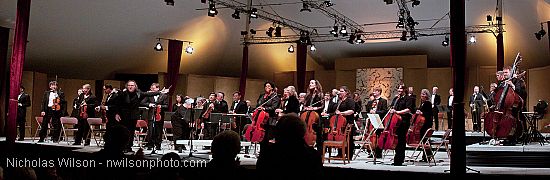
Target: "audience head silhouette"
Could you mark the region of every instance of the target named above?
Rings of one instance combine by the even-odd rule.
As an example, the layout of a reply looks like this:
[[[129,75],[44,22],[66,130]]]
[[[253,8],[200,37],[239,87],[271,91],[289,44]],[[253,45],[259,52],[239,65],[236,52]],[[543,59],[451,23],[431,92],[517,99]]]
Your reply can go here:
[[[303,138],[306,132],[306,126],[304,122],[297,116],[292,114],[288,114],[283,116],[279,119],[275,128],[275,137],[276,143],[294,143],[305,142]]]
[[[116,125],[112,127],[110,127],[110,130],[105,133],[104,138],[105,142],[104,149],[108,150],[121,151],[127,146],[129,139],[129,134],[127,128],[121,125]]]
[[[234,160],[240,150],[240,138],[238,134],[236,132],[232,131],[223,131],[223,132],[215,136],[212,142],[211,150],[213,159],[230,160]]]

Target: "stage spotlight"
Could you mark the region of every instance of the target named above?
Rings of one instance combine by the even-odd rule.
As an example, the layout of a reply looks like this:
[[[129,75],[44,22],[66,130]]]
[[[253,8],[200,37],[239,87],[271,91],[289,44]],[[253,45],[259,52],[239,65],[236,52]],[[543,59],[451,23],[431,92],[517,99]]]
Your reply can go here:
[[[546,31],[544,29],[542,23],[541,24],[541,28],[538,32],[534,33],[536,38],[539,40],[541,40],[544,35],[546,35]]]
[[[159,42],[155,45],[154,49],[157,51],[163,51],[163,48],[161,43]]]
[[[232,15],[233,18],[236,19],[240,19],[240,12],[237,10],[235,10],[235,11]]]
[[[316,51],[316,49],[315,45],[312,44],[310,47],[310,51],[312,52]]]
[[[471,35],[468,42],[471,44],[475,44],[477,41],[476,37],[473,35]]]
[[[327,7],[330,7],[334,5],[330,0],[327,0],[322,3]]]
[[[310,10],[309,7],[306,3],[303,3],[303,6],[301,10],[299,11],[302,12],[306,11],[311,12],[311,8]]]
[[[355,36],[356,38],[355,34],[351,34],[347,42],[351,44],[355,44]]]
[[[174,0],[164,0],[168,6],[169,5],[174,6],[174,2],[175,4]]]
[[[393,4],[393,0],[383,0],[387,5],[392,4]]]
[[[201,0],[201,3],[206,3],[206,0]]]
[[[345,25],[342,25],[341,27],[340,34],[342,34],[342,36],[347,36],[348,35],[347,30]]]
[[[253,18],[257,18],[257,11],[258,13],[257,8],[252,8],[250,13],[250,17]]]
[[[241,35],[247,35],[248,33],[248,31],[241,31]]]
[[[362,39],[361,40],[361,35],[358,34],[356,38],[356,42],[355,40],[356,44],[362,44],[366,42]]]
[[[420,5],[420,1],[418,0],[413,0],[412,3],[412,7]]]
[[[444,41],[442,41],[442,46],[447,47],[449,44],[449,37],[445,37]]]
[[[487,15],[486,18],[487,23],[488,22],[492,22],[492,16],[491,15]]]
[[[330,35],[331,33],[334,37],[338,37],[338,26],[333,26],[333,28],[330,32]]]
[[[418,40],[417,37],[416,33],[413,29],[411,32],[410,30],[410,36],[409,41],[416,40],[414,41]]]
[[[256,34],[256,30],[252,29],[250,29],[250,33],[253,35],[255,35]]]
[[[277,37],[281,37],[282,36],[281,31],[282,28],[280,27],[276,27],[275,30],[274,34],[276,38]]]
[[[192,46],[190,45],[189,44],[185,50],[186,53],[191,54],[195,51],[194,50]]]
[[[293,53],[294,52],[294,48],[292,44],[288,49],[289,54],[290,53]]]
[[[215,17],[218,13],[218,12],[215,7],[215,4],[211,3],[209,6],[208,12],[208,16],[213,17]]]
[[[400,39],[402,41],[407,41],[407,31],[403,31],[402,34],[402,35]]]
[[[266,35],[268,35],[270,37],[274,36],[273,35],[274,28],[272,27],[271,27],[266,31]]]

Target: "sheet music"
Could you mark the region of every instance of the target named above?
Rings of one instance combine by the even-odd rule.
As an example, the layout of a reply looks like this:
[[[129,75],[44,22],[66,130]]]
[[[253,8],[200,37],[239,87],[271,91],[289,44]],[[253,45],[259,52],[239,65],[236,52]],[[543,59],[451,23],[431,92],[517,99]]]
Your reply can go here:
[[[379,115],[377,114],[367,114],[368,118],[372,125],[375,129],[384,129],[384,126],[381,120]]]

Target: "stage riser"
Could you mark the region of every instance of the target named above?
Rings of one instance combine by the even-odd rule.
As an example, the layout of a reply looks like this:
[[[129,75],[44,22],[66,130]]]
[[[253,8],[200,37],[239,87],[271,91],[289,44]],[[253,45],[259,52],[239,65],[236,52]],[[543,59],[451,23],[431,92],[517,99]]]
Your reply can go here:
[[[467,152],[467,164],[470,166],[479,166],[502,167],[519,167],[542,168],[546,168],[550,167],[550,152],[504,152],[486,151],[482,152],[476,151],[478,152]]]

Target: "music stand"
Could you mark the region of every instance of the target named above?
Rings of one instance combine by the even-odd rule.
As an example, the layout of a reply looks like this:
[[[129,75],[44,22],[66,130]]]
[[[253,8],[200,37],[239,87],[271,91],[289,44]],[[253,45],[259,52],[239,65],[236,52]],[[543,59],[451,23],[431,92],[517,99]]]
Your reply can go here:
[[[210,116],[210,122],[208,122],[212,125],[216,124],[218,125],[217,129],[215,126],[214,128],[210,127],[209,129],[213,131],[210,133],[212,140],[221,130],[221,126],[223,115],[223,113],[211,113]]]
[[[545,139],[543,135],[538,131],[538,125],[537,120],[540,120],[535,112],[522,112],[522,113],[526,118],[526,119],[529,124],[527,131],[525,131],[525,136],[523,144],[525,145],[529,143],[530,142],[534,142],[538,141],[541,146],[545,145],[544,144]]]
[[[384,128],[384,126],[380,117],[378,114],[367,114],[369,121],[373,127],[373,129],[371,133],[374,133],[376,137],[376,139],[379,139],[379,133],[376,133],[376,131],[385,129]],[[372,153],[373,157],[373,164],[376,164],[377,160],[376,155],[377,143],[374,143],[374,153]],[[368,128],[367,126],[366,128]]]

